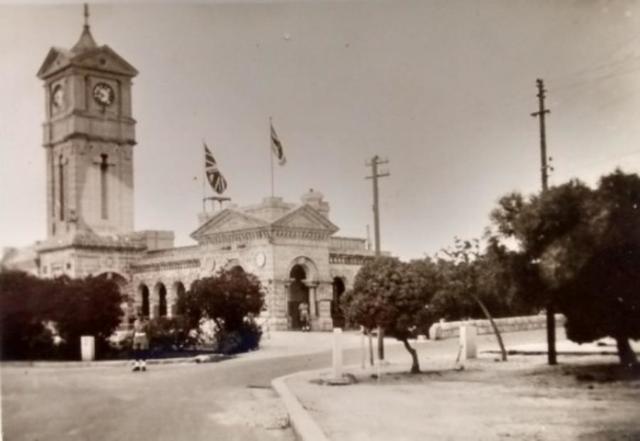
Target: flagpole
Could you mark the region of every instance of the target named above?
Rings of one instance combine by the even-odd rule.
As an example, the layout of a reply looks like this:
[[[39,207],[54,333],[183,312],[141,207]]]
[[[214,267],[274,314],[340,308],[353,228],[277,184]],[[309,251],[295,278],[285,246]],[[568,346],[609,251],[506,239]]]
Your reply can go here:
[[[273,199],[274,195],[274,175],[273,156],[274,158],[273,148],[271,144],[273,143],[271,136],[272,124],[272,118],[270,115],[269,120],[270,125],[269,130],[269,137],[270,143],[269,147],[270,155],[270,161],[271,183],[271,196]]]
[[[203,159],[203,167],[202,172],[203,170],[202,183],[202,212],[204,213],[206,212],[205,201],[205,196],[206,192],[205,192],[206,170],[206,155],[202,155]],[[204,138],[202,141],[204,147],[206,144]]]

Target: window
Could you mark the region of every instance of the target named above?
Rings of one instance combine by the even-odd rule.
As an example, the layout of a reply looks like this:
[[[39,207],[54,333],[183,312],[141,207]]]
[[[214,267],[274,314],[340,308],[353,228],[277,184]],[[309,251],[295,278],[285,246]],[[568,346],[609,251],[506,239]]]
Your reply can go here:
[[[65,209],[64,204],[65,197],[64,193],[65,189],[64,184],[64,166],[63,157],[64,156],[60,155],[58,165],[58,174],[59,190],[58,194],[59,198],[59,219],[64,221],[64,213]]]
[[[108,166],[109,168],[108,159],[108,155],[102,153],[101,157],[102,159],[100,165],[100,176],[101,198],[101,219],[108,219]]]

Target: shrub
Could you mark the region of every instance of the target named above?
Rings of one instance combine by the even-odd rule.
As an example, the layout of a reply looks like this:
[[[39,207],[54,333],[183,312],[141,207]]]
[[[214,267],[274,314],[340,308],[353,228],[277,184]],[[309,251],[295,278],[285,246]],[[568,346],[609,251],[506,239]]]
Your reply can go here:
[[[182,351],[192,349],[198,342],[197,336],[191,329],[186,318],[180,316],[175,317],[161,317],[155,318],[149,321],[146,326],[146,330],[150,345],[151,351]]]
[[[215,325],[215,343],[218,351],[225,353],[235,353],[257,348],[260,341],[261,331],[258,325],[254,322],[253,317],[261,312],[264,302],[264,296],[261,285],[257,277],[238,268],[228,270],[221,270],[214,276],[201,279],[194,282],[190,290],[178,298],[178,309],[184,312],[187,327],[199,330],[201,323],[210,319]]]
[[[216,331],[216,352],[224,354],[233,354],[245,352],[258,349],[260,340],[262,335],[262,331],[259,325],[253,320],[246,320],[238,329],[231,331],[227,331],[223,329]]]

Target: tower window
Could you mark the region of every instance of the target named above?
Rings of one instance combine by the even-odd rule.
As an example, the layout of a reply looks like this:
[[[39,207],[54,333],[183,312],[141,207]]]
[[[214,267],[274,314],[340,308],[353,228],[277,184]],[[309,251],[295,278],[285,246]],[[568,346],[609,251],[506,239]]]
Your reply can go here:
[[[59,179],[59,219],[64,221],[64,216],[65,208],[64,203],[65,197],[64,190],[65,192],[64,181],[64,166],[63,157],[61,154],[59,157],[58,171]]]
[[[108,159],[108,155],[102,153],[101,157],[100,170],[101,194],[101,219],[108,219],[108,166],[109,168]]]

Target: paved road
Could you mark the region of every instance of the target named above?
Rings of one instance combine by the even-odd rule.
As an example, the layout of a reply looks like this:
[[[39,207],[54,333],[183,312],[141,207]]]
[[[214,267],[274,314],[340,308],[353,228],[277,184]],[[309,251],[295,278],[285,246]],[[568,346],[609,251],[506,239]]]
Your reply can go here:
[[[283,409],[275,394],[269,387],[271,379],[297,371],[330,366],[330,352],[320,354],[291,356],[269,359],[247,357],[208,364],[153,365],[147,373],[133,373],[126,367],[38,368],[2,367],[2,421],[5,441],[61,440],[121,441],[206,440],[294,440],[291,430],[282,428]],[[420,356],[451,354],[455,358],[457,344],[455,340],[421,343]],[[544,333],[540,331],[506,334],[507,345],[544,341]],[[359,350],[347,350],[344,361],[349,364],[360,363]],[[480,347],[495,346],[491,337],[481,336]],[[387,345],[387,351],[407,353],[401,345]]]

